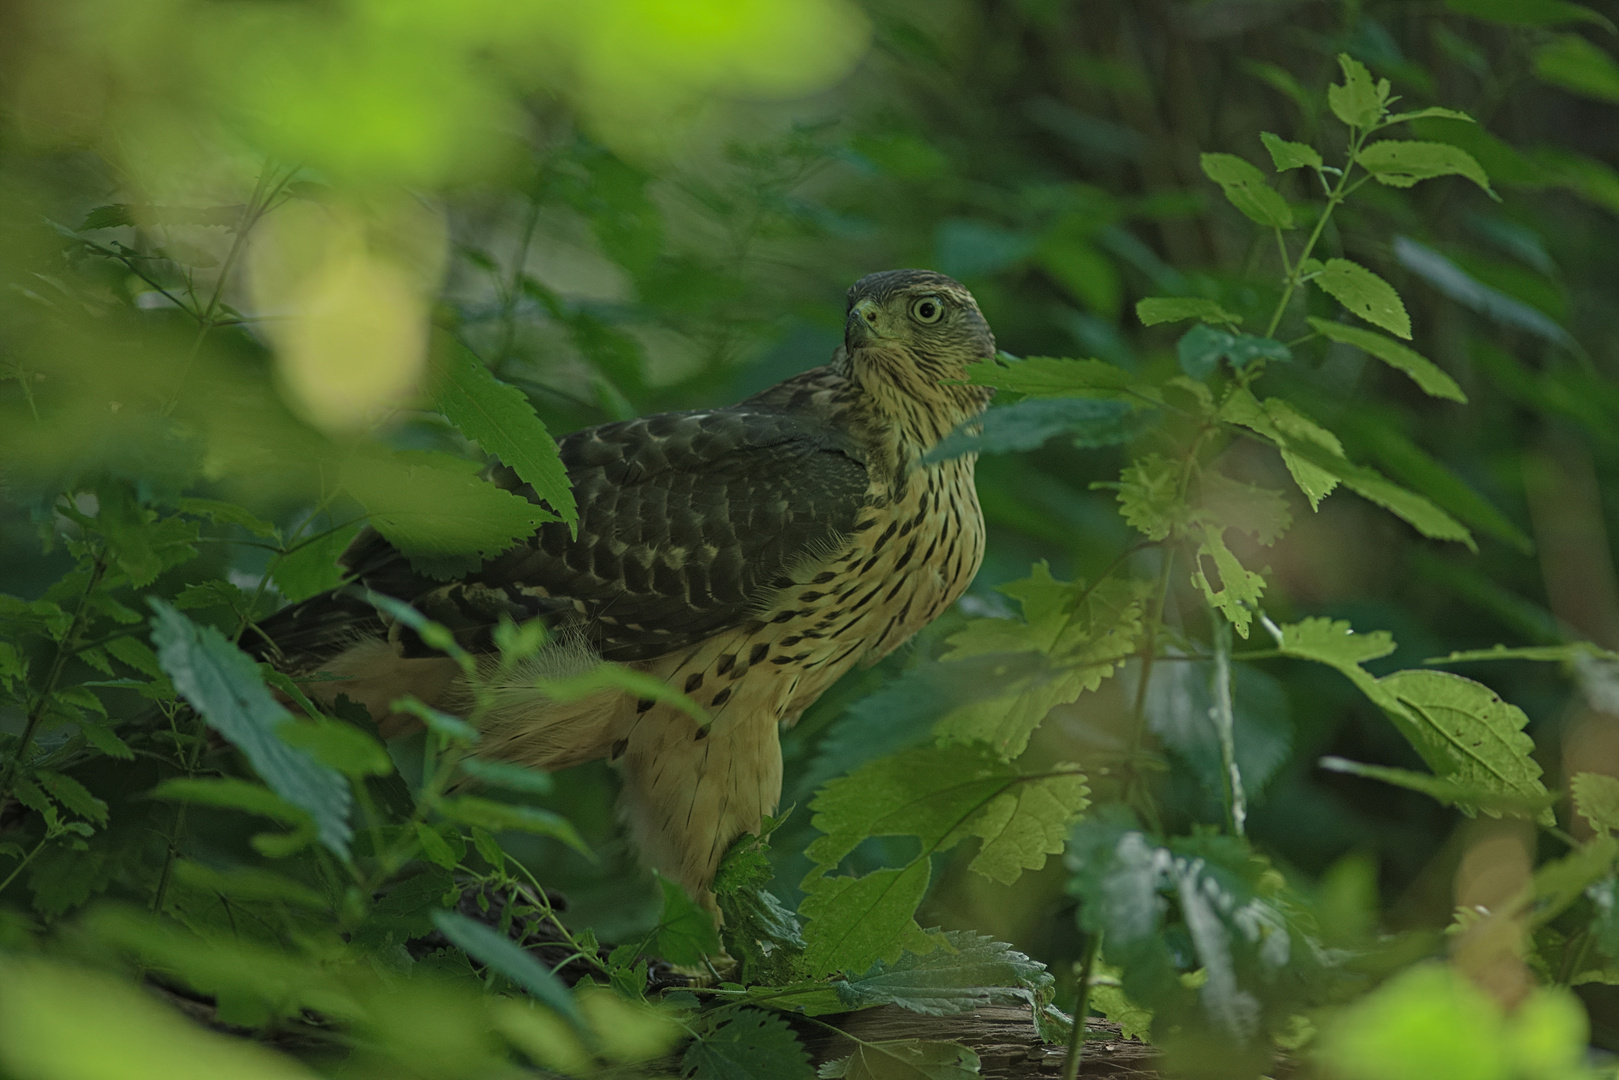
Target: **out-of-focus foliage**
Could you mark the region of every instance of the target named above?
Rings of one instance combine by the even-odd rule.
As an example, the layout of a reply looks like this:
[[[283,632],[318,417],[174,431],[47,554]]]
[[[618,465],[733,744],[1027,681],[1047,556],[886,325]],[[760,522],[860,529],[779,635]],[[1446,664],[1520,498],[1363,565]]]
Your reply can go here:
[[[1554,1],[668,0],[293,3],[65,0],[10,5],[0,19],[0,1073],[15,1077],[587,1074],[615,1068],[711,1077],[812,1075],[790,1015],[895,1004],[933,1016],[1020,1002],[1058,1039],[1068,1011],[1100,1011],[1166,1047],[1168,1067],[1206,1074],[1263,1073],[1280,1045],[1324,1076],[1586,1077],[1586,1043],[1619,1048],[1619,590],[1614,569],[1619,273],[1619,8]],[[972,375],[999,393],[981,428],[956,433],[934,458],[975,453],[991,544],[974,590],[910,650],[843,680],[785,737],[787,813],[735,850],[715,883],[736,983],[647,999],[651,958],[692,965],[717,952],[709,913],[638,870],[614,822],[611,773],[593,765],[547,777],[476,758],[481,701],[460,718],[405,700],[427,732],[385,745],[363,708],[323,710],[242,650],[270,611],[340,584],[335,558],[366,520],[440,578],[575,510],[549,434],[638,413],[727,402],[826,359],[839,340],[842,289],[869,270],[928,265],[971,286],[1007,354]],[[971,1076],[980,1064],[963,1046],[915,1040],[860,1044],[821,1075]],[[517,665],[541,646],[539,628],[503,627],[498,664]],[[479,478],[492,453],[535,488],[537,505]],[[451,636],[402,606],[392,613],[478,676]]]

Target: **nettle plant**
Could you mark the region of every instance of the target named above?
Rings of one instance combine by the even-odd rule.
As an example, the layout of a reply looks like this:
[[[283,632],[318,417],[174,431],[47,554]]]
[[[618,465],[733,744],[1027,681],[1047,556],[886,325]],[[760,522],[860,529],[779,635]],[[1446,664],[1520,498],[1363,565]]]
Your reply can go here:
[[[340,699],[333,716],[240,647],[271,608],[341,584],[334,559],[365,517],[403,550],[448,574],[573,508],[553,443],[525,397],[447,336],[436,341],[427,402],[451,434],[500,457],[547,498],[548,511],[483,482],[464,455],[317,440],[288,416],[262,429],[281,439],[277,467],[319,478],[317,505],[277,524],[234,502],[189,495],[239,458],[207,452],[245,396],[232,384],[202,407],[131,392],[129,408],[161,451],[39,495],[40,536],[71,567],[35,601],[0,596],[0,685],[23,724],[0,737],[0,979],[5,1053],[75,1071],[91,1052],[57,1018],[96,1014],[146,1032],[172,1061],[227,1063],[237,1076],[279,1076],[260,1057],[187,1026],[115,977],[120,971],[212,1008],[209,1018],[378,1075],[489,1076],[519,1062],[569,1076],[678,1056],[683,1076],[791,1080],[815,1074],[794,1026],[882,1003],[943,1016],[995,1003],[1022,1003],[1077,1067],[1084,1029],[1053,1008],[1053,975],[1011,947],[978,934],[924,929],[917,920],[940,853],[975,840],[967,870],[1007,885],[1065,850],[1085,946],[1076,1013],[1098,1008],[1133,1033],[1251,1064],[1309,1039],[1313,1006],[1349,999],[1373,977],[1438,949],[1432,941],[1388,943],[1325,919],[1244,837],[1249,792],[1286,752],[1259,748],[1266,681],[1255,662],[1295,658],[1335,667],[1383,711],[1432,769],[1428,774],[1334,760],[1330,766],[1413,788],[1470,813],[1524,817],[1559,837],[1522,713],[1478,683],[1433,669],[1374,676],[1363,665],[1394,650],[1390,636],[1318,618],[1279,626],[1262,609],[1267,578],[1233,551],[1235,533],[1269,546],[1290,527],[1289,496],[1227,475],[1225,450],[1243,440],[1274,449],[1312,509],[1342,484],[1433,538],[1472,545],[1470,530],[1427,498],[1347,459],[1337,437],[1259,383],[1313,340],[1359,347],[1442,399],[1464,400],[1454,380],[1406,345],[1411,325],[1394,288],[1360,264],[1314,254],[1336,209],[1370,180],[1398,188],[1453,174],[1490,188],[1476,162],[1456,147],[1379,136],[1406,121],[1451,110],[1390,113],[1389,86],[1346,57],[1328,103],[1350,133],[1341,166],[1307,146],[1263,136],[1277,171],[1303,170],[1325,200],[1291,205],[1244,159],[1206,154],[1203,168],[1241,212],[1275,233],[1283,279],[1262,335],[1210,298],[1148,298],[1137,309],[1144,324],[1197,320],[1176,346],[1178,371],[1153,379],[1088,359],[1005,358],[973,372],[1001,403],[935,455],[1027,449],[1053,436],[1138,450],[1114,486],[1124,519],[1142,535],[1098,581],[1060,582],[1043,566],[1002,590],[1021,614],[964,620],[936,661],[919,664],[846,713],[823,739],[807,872],[796,912],[772,894],[774,822],[735,846],[714,884],[725,928],[668,882],[656,926],[610,949],[562,915],[537,867],[510,854],[522,834],[590,855],[578,829],[546,803],[550,777],[477,758],[482,694],[464,718],[402,700],[427,728],[418,750],[389,755],[368,715]],[[1530,967],[1548,983],[1619,979],[1618,782],[1582,774],[1572,789],[1598,837],[1545,864],[1511,906],[1457,917],[1458,944],[1526,941]],[[1537,990],[1510,1020],[1449,968],[1415,967],[1337,1017],[1319,1040],[1330,1061],[1354,1063],[1392,1039],[1378,1018],[1446,1002],[1446,1023],[1502,1061],[1561,1055],[1576,1076],[1582,1017],[1565,993]],[[198,292],[178,249],[124,247],[84,235],[132,221],[127,208],[107,207],[61,237],[84,292],[115,269],[166,296],[192,355],[241,316]],[[1089,765],[1028,765],[1030,740],[1047,715],[1122,674],[1131,714],[1124,746]],[[947,1040],[858,1041],[821,1076],[957,1078],[978,1072],[973,1051]],[[1220,819],[1182,836],[1165,836],[1153,778],[1163,768],[1189,768],[1219,793]],[[221,279],[254,223],[296,192],[291,170],[269,170],[249,205],[223,216],[234,237]],[[478,681],[491,673],[415,610],[376,599]],[[652,697],[672,692],[607,664],[546,689],[560,697],[617,682]],[[511,670],[543,646],[541,627],[506,625],[497,636],[497,671]],[[701,986],[672,991],[651,958],[699,968],[724,951],[736,962]],[[1285,343],[1276,336],[1319,291],[1366,324],[1307,316],[1308,333]],[[1598,661],[1615,658],[1574,646],[1448,656]],[[18,368],[30,413],[48,422],[62,401]],[[874,866],[864,845],[896,837],[914,853],[899,865]],[[1180,595],[1203,598],[1206,617],[1180,615]]]

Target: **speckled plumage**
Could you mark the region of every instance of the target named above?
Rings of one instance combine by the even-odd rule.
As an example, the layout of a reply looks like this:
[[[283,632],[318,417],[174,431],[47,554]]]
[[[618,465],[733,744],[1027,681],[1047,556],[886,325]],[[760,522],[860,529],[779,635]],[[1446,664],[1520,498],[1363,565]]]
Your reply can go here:
[[[538,660],[496,688],[495,706],[484,715],[484,751],[548,769],[608,756],[623,770],[625,816],[648,862],[702,898],[729,843],[775,809],[782,781],[778,734],[850,667],[886,656],[952,603],[968,585],[982,557],[983,531],[970,456],[923,465],[925,451],[983,409],[989,391],[959,384],[965,365],[994,353],[993,337],[967,290],[943,275],[909,269],[867,276],[849,291],[845,341],[831,361],[730,407],[665,414],[585,429],[559,441],[580,509],[577,538],[557,523],[449,585],[419,576],[375,533],[364,533],[344,558],[354,575],[372,589],[410,601],[478,651],[501,618],[545,618],[557,635]],[[380,715],[406,691],[452,709],[469,701],[451,665],[349,598],[335,595],[280,614],[265,625],[284,664],[346,676],[346,681],[311,683],[317,691],[349,693]],[[532,689],[533,677],[581,670],[601,657],[630,664],[688,694],[713,717],[706,731],[680,710],[612,690],[563,705]],[[514,474],[497,466],[495,482],[524,491]]]

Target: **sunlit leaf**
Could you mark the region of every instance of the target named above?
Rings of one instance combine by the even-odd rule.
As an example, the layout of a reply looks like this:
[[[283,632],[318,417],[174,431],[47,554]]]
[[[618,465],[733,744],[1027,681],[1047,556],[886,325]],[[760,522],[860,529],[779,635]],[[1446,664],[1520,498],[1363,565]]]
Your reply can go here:
[[[1302,167],[1320,171],[1324,163],[1318,151],[1306,144],[1284,140],[1269,132],[1261,132],[1261,139],[1270,155],[1277,171],[1281,172]]]
[[[1148,297],[1137,302],[1136,311],[1139,320],[1145,327],[1192,318],[1210,323],[1235,326],[1241,323],[1241,318],[1227,311],[1215,301],[1198,297]]]
[[[1385,280],[1359,264],[1340,258],[1326,260],[1321,272],[1313,278],[1313,282],[1359,317],[1402,338],[1411,339],[1411,326],[1408,314],[1397,292]]]
[[[1403,140],[1382,140],[1363,147],[1355,160],[1382,183],[1397,187],[1409,187],[1420,181],[1446,175],[1460,175],[1472,181],[1498,202],[1499,198],[1491,188],[1488,177],[1475,159],[1463,149],[1449,144]]]
[[[1224,542],[1224,528],[1216,526],[1200,529],[1198,546],[1194,555],[1192,583],[1202,590],[1207,601],[1225,615],[1240,637],[1247,638],[1253,618],[1253,610],[1262,596],[1265,585],[1264,575],[1246,569]]]
[[[1375,125],[1386,112],[1390,94],[1389,80],[1385,79],[1374,82],[1365,66],[1347,54],[1338,54],[1338,60],[1344,75],[1344,83],[1328,86],[1328,103],[1333,113],[1343,123],[1352,127],[1366,128]]]

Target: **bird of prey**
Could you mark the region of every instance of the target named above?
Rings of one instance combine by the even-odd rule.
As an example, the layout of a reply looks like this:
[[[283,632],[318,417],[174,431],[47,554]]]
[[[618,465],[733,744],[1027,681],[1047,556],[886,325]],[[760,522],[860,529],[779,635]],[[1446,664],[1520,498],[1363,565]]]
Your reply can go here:
[[[365,530],[342,558],[351,581],[410,604],[450,628],[469,650],[490,652],[492,631],[502,620],[543,618],[552,633],[537,660],[502,676],[484,699],[480,752],[549,770],[606,757],[621,768],[623,814],[645,860],[712,909],[711,881],[727,847],[777,808],[783,774],[778,734],[853,665],[873,663],[899,646],[958,599],[980,565],[985,535],[970,455],[928,463],[926,451],[985,409],[991,390],[965,384],[966,365],[995,355],[994,338],[969,291],[947,276],[924,270],[896,270],[864,276],[848,292],[844,341],[829,361],[729,407],[666,413],[584,429],[558,441],[579,510],[576,536],[561,522],[543,525],[532,537],[450,584],[421,575],[376,532]],[[294,674],[339,676],[307,684],[328,701],[345,693],[396,732],[404,718],[390,715],[390,704],[408,693],[445,710],[468,713],[473,696],[459,667],[359,599],[353,587],[288,608],[264,623],[271,658]],[[612,688],[569,703],[548,698],[534,682],[587,669],[605,659],[637,668],[689,696],[711,716],[706,728],[676,706]],[[537,499],[509,469],[496,465],[494,481]]]

